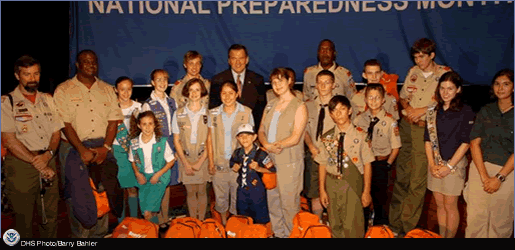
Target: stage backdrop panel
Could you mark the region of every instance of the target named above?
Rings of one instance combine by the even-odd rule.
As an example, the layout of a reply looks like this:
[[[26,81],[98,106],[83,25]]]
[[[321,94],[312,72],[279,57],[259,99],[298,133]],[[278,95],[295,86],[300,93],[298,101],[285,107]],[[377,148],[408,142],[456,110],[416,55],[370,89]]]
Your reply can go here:
[[[228,68],[227,51],[231,44],[239,43],[248,47],[250,59],[249,68],[268,78],[270,71],[276,67],[291,67],[297,72],[297,82],[302,82],[304,68],[317,63],[317,44],[325,38],[335,41],[337,53],[337,63],[351,70],[356,82],[362,82],[362,66],[367,59],[378,58],[387,72],[398,74],[402,83],[407,72],[414,64],[410,56],[410,47],[417,39],[427,37],[437,42],[436,62],[450,67],[462,75],[468,84],[489,84],[494,74],[502,68],[514,68],[514,8],[512,2],[472,1],[398,1],[167,1],[91,1],[86,2],[72,2],[70,12],[70,77],[75,74],[75,58],[78,51],[91,48],[99,55],[99,77],[111,83],[119,76],[125,75],[134,79],[137,85],[149,84],[149,74],[154,69],[163,68],[171,74],[171,83],[184,76],[183,55],[189,50],[196,50],[204,56],[203,76],[209,78]]]

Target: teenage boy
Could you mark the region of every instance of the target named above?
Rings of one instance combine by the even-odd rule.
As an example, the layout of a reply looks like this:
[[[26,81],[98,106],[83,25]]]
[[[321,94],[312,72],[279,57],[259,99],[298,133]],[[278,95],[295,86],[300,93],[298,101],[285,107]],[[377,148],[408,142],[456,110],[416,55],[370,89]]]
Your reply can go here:
[[[304,188],[304,195],[311,200],[311,212],[316,215],[321,219],[322,218],[323,208],[320,202],[318,184],[319,186],[319,176],[318,165],[314,160],[320,151],[316,143],[320,141],[322,135],[330,129],[334,128],[334,123],[329,114],[328,104],[333,96],[333,91],[335,87],[335,76],[330,70],[322,70],[317,74],[315,87],[317,91],[317,94],[314,98],[307,101],[306,106],[308,110],[308,123],[304,140],[308,150],[306,150],[305,157]]]
[[[363,208],[369,206],[371,202],[371,164],[375,159],[369,144],[365,142],[365,133],[359,128],[355,128],[350,119],[352,112],[350,101],[344,96],[336,95],[329,102],[329,109],[330,115],[336,125],[322,136],[319,144],[320,152],[315,159],[319,164],[319,182],[320,200],[323,206],[328,209],[329,222],[334,238],[361,238],[365,235]]]
[[[384,102],[383,106],[386,111],[393,115],[394,120],[399,120],[399,116],[397,100],[395,95],[397,92],[396,86],[396,82],[398,77],[391,77],[392,75],[385,74],[378,60],[374,59],[371,59],[366,61],[364,65],[362,77],[367,81],[367,85],[374,84],[381,84],[385,90],[389,87],[391,92],[385,91]],[[353,114],[353,120],[360,114],[364,112],[368,109],[365,97],[365,93],[367,89],[367,86],[357,93],[351,98],[351,101],[354,113]],[[391,87],[393,80],[394,82],[395,88]]]

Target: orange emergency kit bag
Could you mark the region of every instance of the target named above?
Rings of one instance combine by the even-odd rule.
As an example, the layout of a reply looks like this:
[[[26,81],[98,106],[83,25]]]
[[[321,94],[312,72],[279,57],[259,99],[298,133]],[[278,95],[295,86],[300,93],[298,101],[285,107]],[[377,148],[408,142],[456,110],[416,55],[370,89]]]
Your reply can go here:
[[[239,215],[232,215],[228,220],[225,228],[227,236],[227,238],[238,238],[240,232],[245,226],[254,224],[253,223],[253,219],[251,217]]]
[[[433,232],[425,229],[415,228],[407,233],[404,238],[443,238],[438,234]]]
[[[225,229],[222,224],[215,220],[216,219],[209,218],[207,219],[206,219],[202,222],[201,227],[199,238],[226,238],[226,234]]]
[[[144,219],[135,218],[131,217],[127,217],[113,230],[112,238],[158,238],[158,232],[159,230],[157,224]]]
[[[199,238],[201,229],[202,222],[196,218],[188,217],[184,217],[182,218],[177,218],[172,220],[168,230],[165,234],[164,238]]]
[[[365,235],[365,238],[395,238],[393,231],[386,225],[376,225],[369,227],[369,228]]]
[[[95,198],[97,209],[97,218],[100,218],[110,212],[110,209],[106,191],[98,192],[98,191],[93,182],[91,178],[89,178],[90,185],[92,189],[93,194]]]

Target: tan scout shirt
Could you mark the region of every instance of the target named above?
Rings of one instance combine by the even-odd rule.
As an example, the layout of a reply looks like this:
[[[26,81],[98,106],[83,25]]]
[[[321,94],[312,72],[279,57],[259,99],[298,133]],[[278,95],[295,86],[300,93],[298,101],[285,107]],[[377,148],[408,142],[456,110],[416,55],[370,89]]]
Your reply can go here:
[[[175,100],[177,108],[179,108],[183,107],[186,103],[188,99],[188,98],[183,96],[182,93],[183,89],[186,84],[191,78],[189,78],[187,74],[181,79],[176,81],[170,92],[169,96]],[[200,79],[203,81],[206,88],[209,93],[210,87],[210,81],[200,76]],[[202,99],[202,104],[208,104],[209,94]]]
[[[327,70],[331,71],[335,76],[335,88],[333,91],[333,95],[344,95],[350,100],[353,95],[357,92],[354,80],[353,81],[352,73],[347,69],[333,62],[333,66]],[[316,77],[319,72],[324,69],[319,64],[309,67],[304,70],[304,77],[303,88],[304,100],[312,99],[318,94],[316,88]]]
[[[351,123],[345,132],[344,145],[344,154],[343,158],[344,162],[352,161],[362,175],[364,172],[364,164],[370,163],[376,160],[368,143],[365,142],[365,138],[366,134],[358,127],[355,128]],[[314,160],[325,167],[327,172],[333,175],[338,175],[337,166],[337,152],[340,129],[336,125],[334,128],[324,134],[321,141],[317,142],[320,152]]]
[[[64,125],[61,120],[58,113],[53,99],[51,95],[46,93],[36,92],[35,104],[24,97],[18,86],[14,91],[10,93],[13,99],[14,109],[11,105],[8,96],[2,96],[1,109],[1,132],[11,133],[15,133],[17,139],[30,151],[47,150],[53,133],[61,129]]]
[[[321,106],[322,104],[319,97],[317,95],[313,100],[309,100],[305,103],[308,110],[308,120],[306,129],[312,140],[314,144],[317,139],[316,134]],[[324,125],[323,128],[322,135],[335,126],[334,122],[330,116],[329,110],[328,106],[324,107],[325,112],[325,116],[323,121]]]
[[[372,141],[371,143],[374,156],[386,156],[390,154],[393,149],[401,147],[401,140],[398,127],[397,121],[393,119],[392,115],[383,109],[375,116],[380,120],[374,127]],[[367,133],[370,122],[373,117],[369,110],[368,110],[358,116],[354,120],[354,125],[363,129]]]
[[[352,109],[353,109],[352,118],[353,119],[359,115],[361,113],[365,112],[368,108],[366,104],[365,96],[366,86],[365,88],[361,90],[352,97],[351,101]],[[385,92],[385,102],[383,106],[386,111],[387,112],[392,115],[395,120],[399,120],[400,118],[398,110],[397,100],[396,99],[392,94],[388,93]]]
[[[76,132],[81,141],[92,139],[105,137],[108,121],[123,120],[123,115],[119,106],[113,86],[97,78],[96,82],[92,86],[90,90],[83,84],[77,80],[77,76],[60,84],[55,90],[54,99],[62,119],[64,123],[70,123]]]
[[[452,69],[445,66],[437,65],[436,66],[435,72],[426,78],[424,76],[421,69],[417,66],[413,66],[409,71],[406,77],[402,88],[400,94],[400,99],[406,99],[409,103],[411,107],[415,108],[419,108],[426,107],[436,102],[435,95],[436,88],[439,80],[442,75]],[[425,121],[427,115],[423,115],[420,119]]]

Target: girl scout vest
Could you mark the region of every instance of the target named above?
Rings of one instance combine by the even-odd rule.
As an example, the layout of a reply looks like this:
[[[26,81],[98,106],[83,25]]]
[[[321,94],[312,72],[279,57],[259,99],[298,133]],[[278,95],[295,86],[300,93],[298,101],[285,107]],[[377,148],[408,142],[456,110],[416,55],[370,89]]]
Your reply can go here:
[[[169,126],[164,108],[168,108],[170,111],[170,117],[172,117],[177,108],[175,102],[172,98],[166,97],[166,102],[167,100],[168,107],[163,107],[159,101],[148,98],[145,102],[149,104],[150,109],[154,114],[158,120],[162,127],[163,137],[167,138],[169,144],[172,150],[175,151],[174,142],[173,144],[172,128]],[[172,167],[171,172],[171,177],[169,185],[174,185],[179,184],[179,172],[177,167]]]
[[[223,105],[210,110],[209,114],[212,122],[213,130],[212,138],[214,158],[214,165],[222,169],[216,171],[226,172],[230,172],[229,163],[229,159],[225,159],[225,152],[224,148],[225,142],[225,135],[224,124],[222,120]],[[231,135],[232,141],[231,145],[232,153],[238,146],[238,142],[236,138],[236,135],[238,128],[240,125],[249,123],[250,118],[252,115],[252,110],[246,106],[242,105],[244,111],[236,110],[237,113],[231,126]]]
[[[185,157],[192,162],[197,160],[207,148],[206,147],[208,128],[207,124],[208,118],[207,113],[201,115],[196,128],[193,128],[187,113],[184,107],[177,110],[177,123],[180,131],[179,136],[181,142],[183,147]],[[188,179],[194,182],[187,182],[183,184],[199,184],[204,182],[208,180],[208,174],[207,169],[208,161],[206,160],[202,166],[200,172],[196,172],[194,176],[188,176],[184,173],[180,175],[182,179]],[[191,134],[193,129],[197,129],[197,139],[196,144],[191,144],[190,139]],[[181,165],[180,160],[178,165]]]
[[[303,104],[303,102],[297,98],[293,98],[284,110],[282,111],[277,124],[276,123],[277,128],[276,141],[279,141],[288,137],[293,133],[296,112],[299,106]],[[287,164],[303,160],[304,158],[304,132],[299,143],[296,145],[289,148],[284,148],[281,153],[277,154],[269,154],[273,158],[276,165],[280,165]],[[268,132],[273,115],[275,107],[279,100],[280,99],[276,99],[271,102],[265,107],[264,116],[262,123],[264,130]]]
[[[166,164],[164,156],[166,146],[167,138],[162,136],[159,141],[152,145],[152,168],[155,173],[163,168]],[[145,173],[144,158],[145,157],[143,151],[139,145],[139,138],[137,137],[130,141],[130,146],[132,150],[134,160],[136,165],[141,173]],[[161,176],[160,181],[164,183],[169,183],[170,179],[170,169],[166,173]]]

